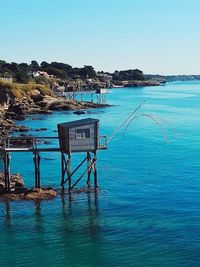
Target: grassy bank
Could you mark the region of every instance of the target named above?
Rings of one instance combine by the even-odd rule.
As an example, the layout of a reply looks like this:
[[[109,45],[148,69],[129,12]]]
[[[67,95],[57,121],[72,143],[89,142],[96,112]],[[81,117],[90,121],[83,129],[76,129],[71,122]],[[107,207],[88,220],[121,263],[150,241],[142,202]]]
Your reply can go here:
[[[6,90],[6,94],[7,93],[15,97],[16,98],[20,99],[23,97],[30,97],[35,94],[36,90],[39,91],[41,95],[49,95],[53,96],[53,92],[52,91],[49,87],[48,85],[44,85],[33,83],[24,84],[18,83],[9,83],[4,81],[0,81],[0,90]]]

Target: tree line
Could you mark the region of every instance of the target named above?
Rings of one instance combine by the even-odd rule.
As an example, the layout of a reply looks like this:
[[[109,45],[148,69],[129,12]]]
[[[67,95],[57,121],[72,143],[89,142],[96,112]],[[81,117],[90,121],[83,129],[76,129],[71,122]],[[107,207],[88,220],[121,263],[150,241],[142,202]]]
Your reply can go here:
[[[72,67],[71,65],[59,62],[53,62],[49,63],[44,61],[39,64],[36,60],[32,60],[30,64],[24,63],[14,63],[16,62],[7,63],[6,61],[0,60],[0,77],[4,77],[7,78],[11,77],[18,82],[25,83],[32,79],[32,73],[35,71],[42,71],[46,72],[51,75],[62,80],[77,79],[81,79],[83,80],[88,78],[91,79],[98,79],[98,74],[92,66],[86,65],[80,68],[76,67]],[[133,80],[144,80],[145,76],[142,71],[137,69],[131,70],[116,71],[113,73],[103,72],[103,71],[99,73],[111,75],[114,81]]]

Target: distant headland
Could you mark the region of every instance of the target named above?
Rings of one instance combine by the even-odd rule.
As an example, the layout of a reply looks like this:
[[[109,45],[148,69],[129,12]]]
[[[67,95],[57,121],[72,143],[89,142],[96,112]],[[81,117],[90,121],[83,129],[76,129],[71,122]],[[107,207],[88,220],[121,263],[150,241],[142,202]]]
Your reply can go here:
[[[54,89],[59,86],[64,86],[65,90],[67,91],[88,90],[100,88],[114,87],[141,86],[156,86],[161,84],[166,79],[162,77],[147,77],[141,70],[137,69],[132,69],[126,70],[116,71],[112,73],[101,71],[97,71],[91,66],[86,65],[80,68],[76,67],[73,67],[68,64],[58,62],[54,62],[48,63],[44,61],[40,64],[36,61],[32,60],[30,64],[24,63],[16,63],[14,62],[8,63],[0,59],[0,79],[3,79],[12,82],[27,84],[28,83],[33,83],[46,85]]]
[[[5,81],[23,84],[28,84],[32,83],[45,85],[54,90],[62,85],[66,91],[88,90],[100,88],[115,87],[140,86],[155,86],[162,85],[166,82],[177,81],[196,80],[200,80],[200,75],[160,75],[144,74],[140,69],[117,70],[112,73],[103,71],[97,71],[91,66],[86,65],[80,68],[71,66],[71,65],[59,62],[53,62],[49,63],[44,60],[40,65],[36,60],[32,60],[30,64],[24,63],[14,63],[16,62],[7,63],[6,61],[0,60],[0,79]]]

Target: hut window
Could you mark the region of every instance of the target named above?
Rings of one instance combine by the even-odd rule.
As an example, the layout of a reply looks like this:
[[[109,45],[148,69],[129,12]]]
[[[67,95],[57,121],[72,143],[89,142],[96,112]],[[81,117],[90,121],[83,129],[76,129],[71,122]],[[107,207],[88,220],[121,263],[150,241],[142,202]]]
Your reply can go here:
[[[90,129],[88,128],[86,129],[77,129],[76,132],[76,139],[86,139],[90,138]]]

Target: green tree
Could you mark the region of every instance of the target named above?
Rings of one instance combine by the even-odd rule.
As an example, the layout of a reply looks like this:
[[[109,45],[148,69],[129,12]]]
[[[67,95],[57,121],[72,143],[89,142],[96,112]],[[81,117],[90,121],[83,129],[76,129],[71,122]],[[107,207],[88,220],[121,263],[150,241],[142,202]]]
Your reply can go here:
[[[89,66],[85,65],[84,67],[79,69],[79,75],[84,78],[94,78],[96,77],[96,73],[93,67],[91,66]]]
[[[30,66],[31,69],[38,70],[40,66],[39,65],[37,61],[33,60],[32,59]]]
[[[15,76],[16,81],[20,83],[27,83],[29,79],[29,78],[26,71],[20,70],[22,71],[18,71]]]
[[[50,64],[45,61],[44,61],[40,64],[40,67],[43,71],[48,70],[46,69],[50,67]]]

